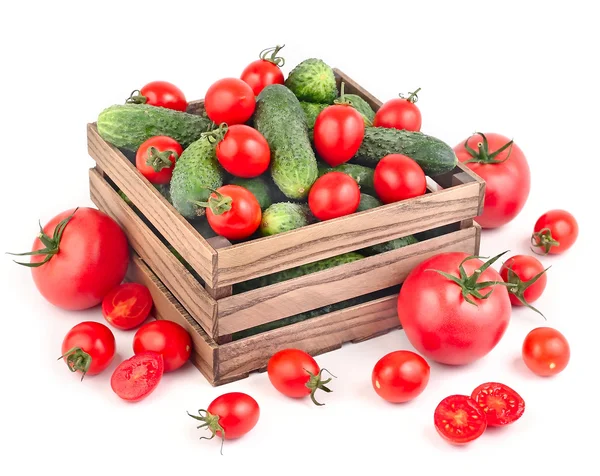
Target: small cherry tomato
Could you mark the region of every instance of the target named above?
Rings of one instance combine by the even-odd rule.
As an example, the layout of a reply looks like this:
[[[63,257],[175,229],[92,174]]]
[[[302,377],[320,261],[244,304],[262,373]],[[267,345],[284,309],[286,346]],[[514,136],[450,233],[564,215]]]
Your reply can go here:
[[[171,138],[166,136],[155,136],[150,138],[141,144],[136,153],[136,167],[152,184],[166,184],[170,183],[175,163],[183,151],[182,147],[178,142]]]
[[[113,326],[122,330],[129,330],[137,327],[145,321],[151,311],[153,303],[152,297],[147,287],[141,284],[135,283],[124,283],[111,290],[105,297],[102,303],[102,313],[106,320]]]
[[[552,328],[546,327],[539,327],[529,332],[524,341],[522,349],[522,356],[525,363],[528,368],[537,375],[542,376],[552,376],[557,374],[565,369],[570,359],[570,348],[568,342],[562,333]]]
[[[406,156],[399,154],[389,154],[381,159],[375,168],[374,177],[374,188],[380,200],[387,204],[422,195],[426,192],[426,177],[420,166],[413,160]]]
[[[386,102],[376,112],[373,125],[377,127],[393,128],[402,130],[415,131],[420,131],[422,123],[421,113],[419,109],[416,105],[418,98],[417,94],[421,88],[419,88],[415,91],[410,93],[406,99],[402,95],[398,98],[393,99]]]
[[[450,443],[458,445],[463,445],[476,439],[483,434],[487,426],[486,417],[483,411],[472,398],[464,395],[453,395],[445,398],[439,403],[434,412],[434,424],[440,436]]]
[[[357,210],[360,202],[360,190],[356,181],[346,174],[339,172],[329,172],[317,179],[314,183],[309,193],[308,200],[309,207],[314,216],[320,220],[327,220],[351,214]]]
[[[558,209],[547,212],[538,219],[534,227],[534,231],[531,238],[532,248],[536,253],[543,254],[560,254],[568,250],[575,242],[578,236],[579,230],[577,220],[567,211]]]
[[[541,296],[547,284],[546,270],[536,257],[525,255],[515,255],[507,260],[502,266],[500,270],[500,274],[503,280],[507,283],[513,284],[515,286],[507,287],[512,305],[519,306],[523,305],[531,308],[539,313],[531,304]]]
[[[225,78],[216,82],[210,86],[206,94],[205,101],[205,109],[209,118],[217,124],[225,123],[230,126],[236,124],[242,124],[249,120],[254,112],[256,104],[255,97],[251,87],[245,82],[237,78]]]
[[[384,399],[392,403],[399,403],[406,402],[413,399],[422,393],[428,383],[430,374],[430,367],[426,361],[416,353],[409,351],[402,350],[387,354],[378,361],[375,366],[372,373],[372,381],[373,387],[378,395]]]
[[[114,335],[108,327],[103,324],[91,321],[87,321],[76,325],[68,332],[63,341],[61,350],[62,356],[68,367],[72,372],[81,371],[83,380],[85,375],[95,375],[100,373],[110,365],[114,357],[116,348]]]
[[[145,398],[153,392],[160,382],[164,372],[164,368],[162,355],[156,352],[144,352],[135,355],[119,364],[111,376],[111,388],[121,399],[131,402],[137,402]]]
[[[178,87],[171,83],[164,81],[155,81],[147,84],[139,90],[133,91],[127,101],[127,103],[142,104],[146,104],[158,107],[162,107],[179,111],[185,112],[187,108],[187,102],[183,93]]]
[[[138,354],[150,351],[158,353],[162,355],[164,362],[164,372],[171,372],[181,367],[189,360],[192,349],[192,342],[189,333],[181,326],[174,322],[163,320],[156,320],[145,324],[137,330],[134,336],[133,343],[133,350],[135,354]]]
[[[522,397],[515,391],[506,385],[499,383],[489,382],[478,386],[472,393],[471,397],[485,414],[488,426],[503,426],[512,423],[520,418],[523,414],[525,410],[525,403]]]
[[[284,76],[280,68],[285,64],[284,58],[277,56],[278,52],[286,45],[278,46],[263,50],[260,54],[260,59],[252,62],[244,69],[241,75],[241,79],[251,87],[256,97],[266,86],[274,84],[284,84]]]
[[[216,155],[219,162],[224,169],[231,174],[237,177],[246,178],[251,178],[256,177],[262,174],[268,169],[270,162],[270,149],[266,140],[262,134],[255,129],[246,125],[240,124],[226,127],[219,128],[226,132],[218,132],[223,138],[218,143],[216,147]]]

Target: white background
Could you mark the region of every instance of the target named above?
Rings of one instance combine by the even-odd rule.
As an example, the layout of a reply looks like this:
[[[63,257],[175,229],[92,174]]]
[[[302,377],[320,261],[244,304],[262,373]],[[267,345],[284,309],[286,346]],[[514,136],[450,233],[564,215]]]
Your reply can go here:
[[[411,348],[401,331],[321,356],[316,360],[338,376],[322,408],[313,407],[309,400],[289,400],[275,392],[265,374],[213,389],[191,365],[166,376],[156,392],[138,405],[125,404],[110,391],[109,376],[119,361],[131,354],[132,333],[115,331],[119,356],[106,373],[82,382],[57,360],[63,335],[82,319],[103,320],[99,309],[70,314],[52,307],[39,296],[27,270],[2,257],[0,360],[2,366],[0,434],[4,437],[0,474],[169,474],[310,474],[319,472],[359,474],[560,474],[577,463],[596,465],[597,383],[598,310],[596,305],[597,229],[598,125],[598,27],[589,2],[373,2],[178,2],[4,2],[0,8],[0,161],[2,169],[0,251],[26,251],[36,234],[38,217],[44,222],[66,208],[89,205],[87,171],[93,164],[86,150],[86,127],[105,106],[122,102],[131,91],[154,79],[166,79],[179,85],[190,99],[202,98],[209,84],[223,76],[236,76],[265,47],[285,42],[286,73],[301,60],[315,55],[346,72],[382,100],[422,86],[419,104],[423,115],[423,131],[455,145],[477,130],[494,131],[513,137],[529,158],[532,174],[532,192],[523,213],[508,226],[482,235],[482,254],[491,255],[510,248],[511,254],[528,251],[527,240],[536,218],[551,207],[572,210],[580,223],[580,239],[567,255],[541,260],[551,268],[545,295],[536,303],[548,315],[548,324],[565,333],[571,345],[572,359],[568,369],[554,379],[541,379],[528,372],[519,358],[522,341],[528,331],[545,323],[536,313],[516,309],[507,333],[495,350],[480,362],[465,368],[446,368],[432,364],[430,384],[420,397],[406,405],[385,404],[371,389],[370,376],[374,363],[389,351]],[[515,388],[527,400],[525,416],[512,427],[488,432],[468,447],[458,449],[445,443],[435,432],[431,418],[436,404],[448,394],[467,393],[484,381],[501,381]],[[205,406],[220,393],[240,390],[255,396],[263,411],[257,427],[242,440],[227,443],[221,457],[218,441],[199,441],[193,420],[185,414]]]

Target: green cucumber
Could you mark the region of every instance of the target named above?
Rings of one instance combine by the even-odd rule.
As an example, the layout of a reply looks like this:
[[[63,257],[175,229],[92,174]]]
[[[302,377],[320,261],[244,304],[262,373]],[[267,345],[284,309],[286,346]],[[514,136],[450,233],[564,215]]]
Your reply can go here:
[[[184,151],[176,162],[171,180],[170,191],[172,202],[175,208],[186,218],[195,218],[203,214],[204,209],[193,202],[206,201],[212,191],[223,185],[223,172],[216,159],[215,146],[206,136],[190,144]]]
[[[306,102],[301,100],[300,104],[305,114],[307,123],[307,127],[312,131],[318,115],[328,106],[328,104],[314,103]]]
[[[452,148],[439,139],[417,132],[378,127],[366,127],[362,144],[352,162],[372,167],[376,166],[380,159],[389,154],[397,153],[405,155],[416,161],[427,175],[434,176],[446,173],[454,169],[457,163],[457,158]]]
[[[311,215],[308,205],[288,202],[282,202],[273,204],[263,212],[260,228],[262,236],[268,236],[289,231],[308,225],[311,221]]]
[[[344,98],[350,102],[351,106],[355,108],[363,117],[366,126],[371,126],[374,120],[375,115],[375,111],[371,107],[362,97],[354,94],[348,94],[344,93]]]
[[[382,206],[382,202],[381,202],[376,198],[370,195],[361,192],[360,197],[360,202],[358,207],[357,212],[359,212],[371,209]]]
[[[271,206],[272,200],[268,184],[264,177],[258,177],[247,179],[236,177],[233,178],[230,183],[236,185],[243,187],[250,191],[257,199],[262,210],[264,210]]]
[[[320,59],[310,58],[297,65],[290,73],[284,84],[296,95],[299,100],[308,102],[332,104],[338,93],[335,77],[333,69]]]
[[[347,174],[356,181],[360,188],[369,191],[374,191],[374,170],[368,167],[354,164],[345,163],[335,167],[329,167],[328,164],[324,164],[320,162],[318,165],[319,177],[330,172],[341,172]]]
[[[206,131],[210,128],[212,123],[209,119],[196,115],[144,104],[125,104],[112,106],[100,112],[97,122],[98,133],[104,140],[117,147],[134,151],[145,141],[153,136],[164,135],[171,137],[181,144],[184,148],[200,138],[201,133]]]
[[[283,85],[275,84],[264,88],[258,96],[254,118],[254,127],[266,138],[271,150],[271,175],[278,188],[290,199],[302,199],[306,197],[318,174],[316,158],[309,139],[305,116],[298,100],[290,90]]]
[[[359,251],[367,255],[371,255],[378,254],[397,249],[410,245],[417,243],[418,241],[414,236],[410,235],[403,237],[399,238],[386,242],[375,245]]]

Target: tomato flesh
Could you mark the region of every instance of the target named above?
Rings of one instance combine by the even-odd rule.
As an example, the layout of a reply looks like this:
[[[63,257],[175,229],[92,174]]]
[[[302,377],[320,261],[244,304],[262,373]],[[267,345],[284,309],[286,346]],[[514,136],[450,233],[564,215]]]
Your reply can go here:
[[[519,419],[523,414],[525,410],[525,403],[522,397],[510,387],[500,383],[489,382],[481,385],[473,391],[471,397],[485,414],[488,426],[501,426],[510,424]]]
[[[120,363],[115,370],[111,378],[111,388],[121,399],[131,402],[137,402],[145,398],[153,392],[158,385],[163,376],[164,370],[163,358],[159,353],[153,352],[143,352],[132,357]]]
[[[102,312],[106,320],[115,327],[122,330],[129,330],[137,327],[145,321],[151,311],[153,303],[151,294],[146,286],[136,283],[124,283],[115,288],[105,296],[102,305]]]
[[[472,441],[481,436],[487,427],[486,416],[473,399],[464,395],[453,395],[447,397],[440,402],[436,408],[434,414],[434,422],[436,429],[442,438],[453,444],[461,445]]]

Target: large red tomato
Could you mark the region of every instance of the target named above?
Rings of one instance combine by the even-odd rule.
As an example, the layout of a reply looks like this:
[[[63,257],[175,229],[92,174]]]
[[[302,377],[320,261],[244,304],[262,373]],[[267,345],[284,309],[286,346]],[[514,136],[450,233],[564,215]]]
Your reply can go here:
[[[20,263],[31,268],[34,281],[41,294],[52,304],[67,310],[83,310],[97,305],[103,300],[104,296],[122,281],[125,276],[129,260],[129,252],[127,238],[117,223],[109,216],[98,210],[90,208],[80,208],[73,210],[68,210],[56,216],[47,223],[33,243],[32,251],[22,255],[31,255],[30,263]]]
[[[457,158],[483,179],[486,183],[483,213],[475,220],[484,228],[495,228],[507,224],[518,215],[526,203],[530,189],[530,170],[525,156],[521,150],[513,141],[502,135],[493,133],[477,133],[454,148]]]
[[[489,353],[501,339],[509,323],[511,311],[511,304],[507,290],[499,274],[490,267],[501,255],[496,256],[485,263],[478,259],[461,252],[451,252],[436,255],[422,262],[411,271],[401,288],[398,301],[398,316],[410,342],[424,356],[444,364],[459,365],[471,363]]]

